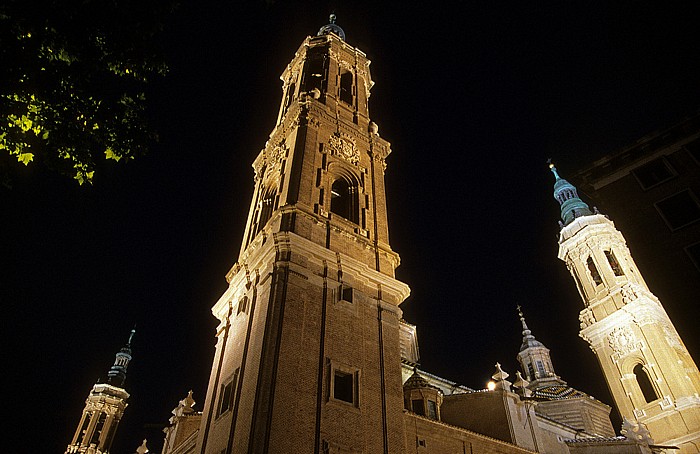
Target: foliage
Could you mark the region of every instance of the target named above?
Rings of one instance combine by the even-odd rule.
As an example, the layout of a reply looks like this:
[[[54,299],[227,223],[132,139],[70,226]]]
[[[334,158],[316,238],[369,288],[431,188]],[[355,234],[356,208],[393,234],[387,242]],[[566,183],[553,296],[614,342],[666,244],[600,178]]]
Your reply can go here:
[[[61,173],[75,178],[80,184],[92,181],[97,163],[102,159],[129,160],[145,153],[155,136],[147,123],[145,86],[156,76],[163,76],[168,70],[158,51],[157,40],[163,29],[162,19],[172,10],[172,4],[156,6],[151,2],[131,0],[80,0],[54,1],[40,7],[29,0],[11,0],[0,5],[0,140],[0,164],[7,166],[13,161],[28,165],[40,162]]]

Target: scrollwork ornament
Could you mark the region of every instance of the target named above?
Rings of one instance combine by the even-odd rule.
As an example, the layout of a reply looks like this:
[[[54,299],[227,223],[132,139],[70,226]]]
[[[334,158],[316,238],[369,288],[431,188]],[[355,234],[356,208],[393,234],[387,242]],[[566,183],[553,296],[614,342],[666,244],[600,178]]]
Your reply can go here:
[[[627,354],[635,349],[636,337],[630,328],[626,326],[615,328],[608,336],[608,344],[615,354],[622,356]]]
[[[329,138],[328,144],[332,155],[338,156],[356,166],[359,162],[360,157],[359,152],[354,142],[348,138],[335,134]]]

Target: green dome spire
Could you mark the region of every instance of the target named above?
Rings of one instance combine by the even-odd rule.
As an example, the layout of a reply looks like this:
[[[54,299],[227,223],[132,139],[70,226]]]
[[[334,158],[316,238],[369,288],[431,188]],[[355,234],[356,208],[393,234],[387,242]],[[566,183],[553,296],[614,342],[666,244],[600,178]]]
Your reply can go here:
[[[568,225],[576,218],[593,214],[588,205],[581,200],[578,196],[576,188],[566,180],[561,178],[557,172],[556,168],[550,159],[548,162],[550,169],[555,176],[554,193],[554,198],[559,202],[561,209],[561,218],[564,225]]]

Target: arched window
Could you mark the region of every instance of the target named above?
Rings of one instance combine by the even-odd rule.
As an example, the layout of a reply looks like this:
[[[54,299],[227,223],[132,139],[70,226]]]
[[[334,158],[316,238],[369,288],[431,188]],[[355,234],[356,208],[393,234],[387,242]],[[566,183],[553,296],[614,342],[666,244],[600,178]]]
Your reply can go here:
[[[654,401],[658,399],[656,391],[652,384],[650,379],[647,373],[644,369],[642,364],[638,364],[634,367],[633,372],[636,377],[637,382],[646,402],[649,403]]]
[[[602,279],[598,270],[592,258],[592,257],[589,256],[587,260],[587,264],[591,277],[596,285],[598,285],[602,283]]]
[[[616,276],[623,276],[624,272],[623,271],[612,250],[606,250],[604,252],[607,259],[611,268]]]
[[[359,223],[358,191],[357,185],[352,183],[345,178],[341,177],[333,182],[331,189],[331,212],[352,222]]]

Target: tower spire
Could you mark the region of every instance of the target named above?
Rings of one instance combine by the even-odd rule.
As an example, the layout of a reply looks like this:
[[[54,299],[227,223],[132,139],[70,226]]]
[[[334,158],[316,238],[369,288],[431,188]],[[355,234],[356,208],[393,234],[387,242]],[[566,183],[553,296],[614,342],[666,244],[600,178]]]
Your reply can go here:
[[[108,383],[114,386],[122,387],[126,378],[126,373],[129,363],[132,358],[131,344],[135,331],[135,327],[131,331],[130,335],[126,344],[116,355],[115,361],[108,373]]]
[[[522,325],[522,331],[523,339],[522,344],[520,350],[522,352],[528,348],[537,347],[544,347],[544,345],[536,339],[527,325],[520,304],[517,307],[518,314]]]
[[[521,306],[517,305],[517,309],[518,315],[521,322],[523,339],[517,358],[527,379],[535,388],[540,386],[541,382],[554,380],[561,383],[561,381],[554,370],[551,360],[549,349],[543,344],[535,338],[528,326],[524,317]]]
[[[561,209],[561,217],[564,226],[570,224],[576,218],[593,214],[588,205],[579,198],[576,187],[564,179],[560,177],[554,164],[550,158],[547,162],[555,178],[553,197],[559,202]]]

